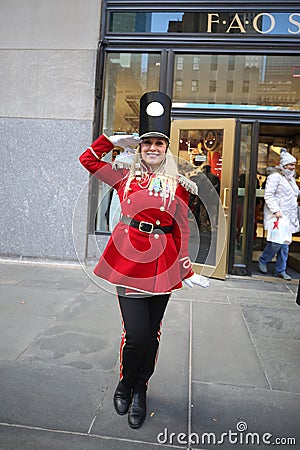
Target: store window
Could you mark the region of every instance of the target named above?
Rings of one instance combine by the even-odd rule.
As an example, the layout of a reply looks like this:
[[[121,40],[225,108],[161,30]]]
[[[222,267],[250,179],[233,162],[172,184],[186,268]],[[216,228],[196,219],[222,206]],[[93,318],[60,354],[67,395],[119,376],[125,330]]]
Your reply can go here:
[[[145,92],[159,89],[160,67],[160,54],[152,53],[108,53],[106,59],[104,95],[103,120],[102,130],[108,135],[118,132],[125,133],[129,133],[138,132],[139,124],[139,99]]]
[[[259,107],[260,111],[264,106],[266,110],[287,110],[300,111],[300,56],[237,55],[198,55],[200,68],[198,72],[193,71],[195,55],[180,55],[183,68],[180,72],[180,76],[176,69],[178,56],[176,57],[174,75],[175,80],[179,78],[184,81],[181,91],[177,90],[175,84],[173,95],[173,107],[184,107],[188,108],[216,106],[224,108],[229,104],[236,105],[237,108],[246,109]],[[192,81],[198,81],[201,89],[192,92],[189,86]],[[224,83],[224,79],[230,68],[229,80]],[[215,93],[214,99],[209,95]]]
[[[115,134],[130,134],[139,132],[139,105],[140,97],[146,92],[159,89],[160,69],[160,59],[161,57],[159,53],[107,53],[106,58],[105,71],[106,75],[105,79],[103,109],[103,115],[102,132],[109,136]],[[115,212],[118,205],[117,199],[114,198],[112,190],[109,186],[99,180],[99,201],[96,220],[96,231],[100,231],[104,232],[111,231],[114,225]],[[108,157],[113,158],[117,157],[121,150],[116,148],[113,152],[109,153]]]

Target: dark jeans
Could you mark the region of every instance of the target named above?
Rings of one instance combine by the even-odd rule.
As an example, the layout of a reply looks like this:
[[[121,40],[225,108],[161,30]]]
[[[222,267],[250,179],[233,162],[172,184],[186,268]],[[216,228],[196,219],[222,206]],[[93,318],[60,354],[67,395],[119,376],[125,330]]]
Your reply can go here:
[[[268,241],[266,246],[262,254],[259,259],[260,263],[266,264],[271,261],[274,257],[276,254],[275,272],[280,273],[284,272],[286,269],[287,261],[288,259],[289,245],[285,244],[279,244],[272,242]]]
[[[156,295],[145,297],[133,297],[120,295],[121,289],[118,289],[118,297],[123,323],[123,330],[120,349],[120,380],[128,387],[134,387],[136,391],[140,388],[145,390],[148,381],[154,371],[157,357],[161,332],[161,323],[170,295]]]

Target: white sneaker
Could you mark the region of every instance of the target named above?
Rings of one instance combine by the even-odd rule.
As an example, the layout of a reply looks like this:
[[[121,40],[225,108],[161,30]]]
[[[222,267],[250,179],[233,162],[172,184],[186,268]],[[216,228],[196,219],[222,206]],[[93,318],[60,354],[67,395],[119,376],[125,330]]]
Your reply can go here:
[[[275,277],[279,277],[285,280],[290,281],[292,278],[284,271],[280,273],[276,272],[274,274]]]

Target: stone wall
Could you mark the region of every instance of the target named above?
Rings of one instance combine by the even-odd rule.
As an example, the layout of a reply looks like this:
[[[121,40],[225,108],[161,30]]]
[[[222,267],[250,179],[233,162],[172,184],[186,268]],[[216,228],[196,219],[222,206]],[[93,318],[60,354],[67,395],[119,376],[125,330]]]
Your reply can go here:
[[[101,1],[95,0],[29,0],[22,2],[15,0],[3,0],[0,5],[0,149],[1,156],[0,175],[1,202],[0,207],[0,257],[70,260],[82,259],[85,253],[87,218],[87,189],[88,175],[78,162],[78,156],[91,143],[94,112],[94,96],[96,53],[99,37]]]

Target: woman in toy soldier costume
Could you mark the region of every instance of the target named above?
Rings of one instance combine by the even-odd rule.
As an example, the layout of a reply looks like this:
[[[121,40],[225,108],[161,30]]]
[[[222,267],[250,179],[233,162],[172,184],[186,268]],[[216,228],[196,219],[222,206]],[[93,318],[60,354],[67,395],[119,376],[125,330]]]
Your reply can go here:
[[[182,287],[182,280],[188,279],[189,285],[198,284],[206,286],[206,282],[193,272],[188,252],[189,229],[188,220],[188,208],[189,192],[196,193],[196,185],[179,173],[174,159],[169,149],[170,119],[171,99],[161,92],[150,92],[143,95],[140,102],[140,137],[117,135],[109,137],[102,135],[81,155],[80,161],[88,171],[116,189],[121,205],[122,216],[112,233],[109,241],[94,271],[95,274],[116,286],[123,325],[120,353],[120,379],[114,395],[114,405],[117,413],[121,415],[128,413],[128,423],[133,428],[139,428],[144,422],[146,415],[146,392],[149,379],[154,371],[160,337],[160,326],[171,292]],[[120,159],[112,163],[103,161],[102,157],[116,146],[124,148],[137,146],[139,144],[132,162]]]

